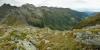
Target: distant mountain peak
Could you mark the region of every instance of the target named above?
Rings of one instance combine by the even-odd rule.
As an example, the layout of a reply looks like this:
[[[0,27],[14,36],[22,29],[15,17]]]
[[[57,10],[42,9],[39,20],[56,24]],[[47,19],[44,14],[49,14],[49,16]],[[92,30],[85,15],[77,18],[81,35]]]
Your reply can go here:
[[[32,4],[27,3],[27,4],[22,5],[21,7],[25,7],[23,8],[28,7],[33,7],[31,8],[36,7]]]
[[[9,4],[4,3],[1,7],[3,8],[7,8],[16,7],[17,9],[17,6],[13,6]]]
[[[4,4],[0,7],[11,7],[11,5],[9,4],[5,4],[7,3]]]

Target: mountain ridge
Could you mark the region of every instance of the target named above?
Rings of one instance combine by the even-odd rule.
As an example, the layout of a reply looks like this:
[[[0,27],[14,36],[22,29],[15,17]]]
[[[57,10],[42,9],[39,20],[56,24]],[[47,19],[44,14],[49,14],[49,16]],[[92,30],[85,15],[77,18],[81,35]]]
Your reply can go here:
[[[10,6],[8,3],[7,5],[5,4],[2,6],[1,7],[5,6],[3,7],[7,7],[11,9],[9,10],[8,8],[6,12],[5,10],[3,15],[6,15],[2,17],[5,17],[3,18],[2,19],[1,25],[2,24],[4,24],[12,26],[16,24],[17,25],[21,25],[19,24],[25,25],[29,25],[42,28],[43,27],[48,27],[52,29],[64,30],[65,29],[72,29],[73,25],[77,24],[78,22],[86,16],[87,16],[89,15],[83,12],[79,12],[74,10],[72,10],[68,8],[62,8],[48,7],[44,6],[40,7],[35,7],[34,5],[30,4],[25,4],[20,7]],[[16,20],[16,22],[13,21]],[[9,13],[4,13],[7,12]],[[0,11],[2,11],[1,9]],[[11,7],[13,8],[10,8]],[[9,16],[11,17],[8,17]],[[13,19],[10,19],[11,18]],[[13,24],[10,24],[11,23]]]

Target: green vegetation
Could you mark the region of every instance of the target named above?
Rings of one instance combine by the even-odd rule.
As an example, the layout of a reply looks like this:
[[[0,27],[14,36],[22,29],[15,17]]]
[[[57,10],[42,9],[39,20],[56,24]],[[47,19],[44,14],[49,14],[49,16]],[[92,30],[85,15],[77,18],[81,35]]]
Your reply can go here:
[[[15,49],[20,50],[25,50],[23,47],[19,46],[18,47],[16,43],[11,43],[10,41],[8,42],[4,42],[0,43],[0,49],[3,50],[17,50]]]
[[[100,29],[94,28],[96,29],[85,29],[87,28],[81,29],[73,29],[73,27],[76,28],[81,28],[93,25],[100,24],[100,14],[95,16],[96,17],[89,17],[85,19],[83,19],[83,16],[87,16],[86,14],[82,12],[78,12],[70,9],[68,8],[63,8],[47,7],[43,7],[45,6],[40,7],[36,7],[30,4],[22,5],[24,6],[20,7],[11,6],[8,4],[4,4],[4,5],[0,7],[0,19],[3,19],[0,22],[0,50],[96,50],[96,48],[100,48]],[[89,43],[91,44],[86,44]],[[7,9],[8,8],[10,9]]]
[[[75,26],[74,28],[82,28],[88,26],[92,26],[98,24],[100,24],[100,14],[98,14],[95,16],[89,17],[85,19],[84,18],[81,22],[80,20],[80,23]]]
[[[27,34],[26,33],[22,33],[17,31],[13,31],[10,36],[10,37],[23,40],[25,39]]]
[[[77,24],[82,18],[83,20],[83,16],[88,16],[86,13],[82,12],[78,12],[74,10],[72,10],[68,8],[62,8],[48,7],[42,7],[44,6],[40,7],[36,7],[30,4],[26,4],[20,7],[10,6],[9,4],[5,4],[0,7],[1,9],[0,10],[2,14],[1,14],[0,18],[2,16],[3,18],[1,18],[1,23],[0,21],[1,26],[3,24],[10,26],[16,26],[23,25],[21,26],[25,25],[29,25],[42,28],[47,27],[48,27],[55,30],[69,30],[73,28],[73,26]],[[3,14],[2,11],[3,11],[5,13]],[[10,9],[6,9],[6,7],[8,8]],[[6,16],[3,16],[1,15],[5,15]],[[3,10],[8,10],[6,11]]]
[[[12,50],[16,49],[23,50],[27,50],[25,49],[26,47],[22,44],[26,43],[21,41],[27,41],[32,43],[33,44],[29,46],[35,45],[39,50],[48,50],[46,49],[55,50],[83,50],[87,48],[87,50],[94,50],[95,46],[96,47],[98,46],[85,44],[84,43],[78,42],[75,40],[76,36],[75,33],[82,32],[80,34],[84,32],[88,32],[87,31],[94,33],[92,34],[95,35],[99,32],[100,32],[100,29],[96,29],[86,30],[78,29],[80,30],[66,31],[62,31],[52,30],[48,28],[40,28],[42,29],[38,28],[35,28],[35,31],[34,28],[28,31],[26,28],[28,27],[21,28],[20,26],[20,29],[14,28],[16,27],[12,27],[6,30],[14,30],[8,33],[10,34],[8,35],[7,36],[2,38],[1,40],[0,38],[0,49],[4,49],[9,50],[7,49]],[[33,41],[34,39],[36,42],[36,43]],[[22,30],[23,29],[23,31],[19,31]]]

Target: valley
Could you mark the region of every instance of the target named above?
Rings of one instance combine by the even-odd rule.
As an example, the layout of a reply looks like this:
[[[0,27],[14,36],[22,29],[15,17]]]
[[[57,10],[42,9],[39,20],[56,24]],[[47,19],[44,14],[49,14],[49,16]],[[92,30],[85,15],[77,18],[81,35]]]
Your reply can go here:
[[[100,16],[99,12],[97,13],[81,12],[74,10],[73,10],[69,8],[65,8],[47,7],[45,6],[37,7],[31,4],[25,4],[19,7],[15,6],[11,6],[10,4],[3,4],[0,8],[0,50],[100,50]]]

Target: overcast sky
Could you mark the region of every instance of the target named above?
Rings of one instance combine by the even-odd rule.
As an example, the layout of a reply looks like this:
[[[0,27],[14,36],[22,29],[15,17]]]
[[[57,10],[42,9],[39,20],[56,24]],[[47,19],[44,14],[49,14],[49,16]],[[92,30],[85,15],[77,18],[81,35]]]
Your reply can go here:
[[[79,10],[90,11],[88,10],[96,11],[100,11],[100,0],[0,0],[0,5],[2,5],[4,3],[9,3],[13,5],[21,6],[23,4],[28,3],[33,4],[37,6],[47,6],[60,7],[69,8]]]

